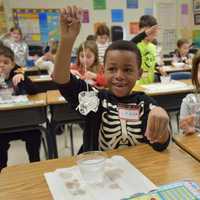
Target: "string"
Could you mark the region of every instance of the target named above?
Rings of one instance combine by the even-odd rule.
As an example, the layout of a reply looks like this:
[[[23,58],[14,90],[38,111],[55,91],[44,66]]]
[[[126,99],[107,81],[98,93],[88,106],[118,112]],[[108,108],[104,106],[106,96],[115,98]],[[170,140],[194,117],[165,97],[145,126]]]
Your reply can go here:
[[[84,58],[83,64],[84,66],[84,71],[86,74],[87,70],[86,61],[85,62],[86,54],[85,48],[85,44],[83,41],[82,46]],[[86,91],[88,92],[89,90],[89,86],[87,80],[86,82],[86,89],[87,87]]]

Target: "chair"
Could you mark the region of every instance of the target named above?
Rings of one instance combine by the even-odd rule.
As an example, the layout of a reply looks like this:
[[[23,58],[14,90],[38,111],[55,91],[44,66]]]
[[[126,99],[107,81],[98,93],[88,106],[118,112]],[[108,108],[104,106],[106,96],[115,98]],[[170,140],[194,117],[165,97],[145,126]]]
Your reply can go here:
[[[172,80],[180,80],[187,79],[191,79],[191,72],[175,72],[170,74]],[[173,109],[168,112],[171,113],[175,112],[177,124],[177,127],[179,127],[179,118],[180,110],[178,109]],[[171,127],[171,124],[170,125]],[[179,131],[179,128],[178,129]]]
[[[120,26],[112,26],[111,29],[111,35],[112,41],[122,40],[123,38],[123,28]]]
[[[170,74],[172,80],[180,80],[187,79],[191,79],[191,72],[175,72]]]

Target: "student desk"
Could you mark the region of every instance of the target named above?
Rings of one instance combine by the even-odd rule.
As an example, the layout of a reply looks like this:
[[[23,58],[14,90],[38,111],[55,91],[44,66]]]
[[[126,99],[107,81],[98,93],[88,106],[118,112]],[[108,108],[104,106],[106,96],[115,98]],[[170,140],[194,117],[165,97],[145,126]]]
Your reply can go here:
[[[56,141],[55,132],[57,128],[60,124],[69,124],[68,127],[70,132],[70,136],[71,148],[72,155],[74,154],[73,143],[73,133],[72,124],[75,123],[82,123],[84,122],[84,118],[77,112],[73,110],[69,104],[63,98],[58,90],[50,90],[52,91],[47,91],[47,104],[49,105],[51,114],[50,127],[51,133],[54,143],[54,149],[55,151],[53,157],[56,158],[58,157]]]
[[[152,149],[149,145],[142,144],[135,147],[131,147],[124,149],[120,149],[109,151],[107,152],[108,156],[119,155],[123,156],[153,182],[157,185],[164,184],[188,178],[200,183],[200,164],[188,154],[181,150],[177,145],[173,144],[166,151],[162,152],[157,152]],[[53,199],[49,190],[45,179],[43,175],[45,172],[49,172],[54,170],[58,168],[62,168],[71,166],[75,164],[75,157],[61,158],[63,159],[48,160],[39,162],[8,167],[2,170],[2,172],[0,175],[0,199],[19,200],[35,199],[40,200],[48,200]]]
[[[24,67],[24,72],[25,70],[26,75],[35,75],[48,74],[48,71],[45,69],[40,69],[39,67],[35,66],[33,67]]]
[[[192,156],[200,162],[200,133],[194,133],[196,134],[189,135],[185,136],[187,135],[182,135],[174,136],[173,139],[176,144],[181,147],[181,148]]]
[[[46,133],[47,140],[48,142],[48,134],[46,128],[40,125],[43,123],[46,123],[47,119],[46,114],[46,94],[44,93],[37,93],[39,94],[27,96],[29,97],[27,98],[31,101],[22,103],[6,104],[1,104],[0,107],[0,133],[20,132],[20,131],[27,130],[39,129]]]
[[[175,67],[171,65],[167,65],[162,67],[157,67],[157,69],[162,68],[162,71],[166,73],[167,74],[173,73],[176,72],[190,72],[191,70],[191,66],[179,67]]]
[[[34,76],[29,76],[29,77],[33,83],[34,82],[39,88],[39,91],[42,92],[46,92],[48,90],[53,90],[57,89],[57,87],[56,83],[52,81],[52,79],[50,75],[32,75]]]
[[[148,92],[142,85],[138,85],[134,87],[134,91],[140,91],[144,92],[149,96],[153,97],[158,103],[159,105],[168,111],[173,111],[180,110],[181,103],[183,98],[189,93],[193,91],[193,87],[191,85],[191,80],[181,80],[181,82],[183,82],[187,84],[186,87],[180,90],[180,89],[170,91],[162,91]]]

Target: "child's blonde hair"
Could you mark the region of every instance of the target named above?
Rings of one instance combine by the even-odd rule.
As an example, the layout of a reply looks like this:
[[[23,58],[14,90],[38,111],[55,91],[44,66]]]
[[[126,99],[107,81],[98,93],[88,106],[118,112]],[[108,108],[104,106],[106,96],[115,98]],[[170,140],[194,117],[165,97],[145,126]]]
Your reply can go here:
[[[195,87],[196,87],[197,91],[200,91],[200,84],[198,78],[198,73],[200,62],[200,49],[195,55],[193,58],[192,63],[192,82]]]
[[[81,65],[79,56],[81,52],[83,52],[84,49],[88,49],[92,52],[94,53],[95,59],[93,64],[91,68],[92,68],[92,72],[97,73],[98,71],[99,62],[98,53],[98,49],[97,45],[95,41],[88,40],[88,41],[83,42],[79,47],[77,51],[77,65],[79,66]]]

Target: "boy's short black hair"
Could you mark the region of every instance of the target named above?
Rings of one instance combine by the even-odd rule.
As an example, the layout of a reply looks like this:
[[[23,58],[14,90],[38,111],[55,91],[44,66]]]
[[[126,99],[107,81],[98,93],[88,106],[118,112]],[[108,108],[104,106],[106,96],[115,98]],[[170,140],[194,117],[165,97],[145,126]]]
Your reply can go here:
[[[154,16],[150,15],[145,15],[141,16],[141,17],[139,21],[139,28],[142,29],[140,28],[150,27],[158,24],[156,18]]]
[[[104,59],[104,65],[105,63],[108,51],[115,50],[126,51],[130,51],[136,54],[136,56],[139,69],[140,68],[142,63],[142,59],[140,51],[136,45],[136,44],[130,41],[123,40],[120,40],[116,41],[109,45],[105,52]]]
[[[2,44],[0,44],[0,55],[2,55],[6,57],[11,59],[13,63],[14,61],[14,52],[8,47]]]

